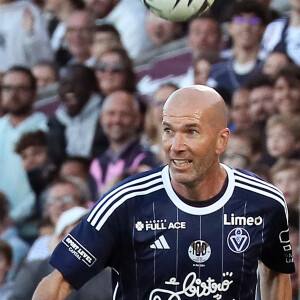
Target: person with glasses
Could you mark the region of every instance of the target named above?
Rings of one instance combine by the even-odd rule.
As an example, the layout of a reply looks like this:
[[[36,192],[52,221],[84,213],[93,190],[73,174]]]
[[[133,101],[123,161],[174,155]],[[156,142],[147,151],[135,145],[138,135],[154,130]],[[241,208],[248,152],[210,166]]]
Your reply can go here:
[[[90,199],[90,195],[87,187],[84,181],[78,178],[74,178],[64,179],[59,178],[52,183],[49,187],[46,193],[44,206],[43,213],[42,212],[44,218],[46,217],[50,219],[53,231],[60,217],[63,212],[72,208],[76,206],[87,207]],[[26,261],[31,261],[39,259],[43,259],[50,256],[53,239],[55,237],[53,233],[43,236],[39,236],[34,242],[29,251],[26,257]]]
[[[103,53],[99,57],[95,65],[95,70],[98,82],[98,86],[105,97],[114,92],[118,90],[125,90],[131,93],[136,92],[136,76],[134,71],[132,62],[127,53],[125,49],[119,48],[113,48]]]
[[[26,171],[18,154],[14,152],[15,145],[22,135],[27,132],[39,130],[48,131],[47,118],[43,113],[33,111],[33,104],[36,98],[36,80],[30,70],[24,67],[18,66],[14,66],[4,73],[1,88],[1,100],[3,108],[8,113],[0,118],[0,188],[8,197],[10,204],[10,215],[19,226],[28,217],[32,215],[35,204],[35,197],[27,178]]]
[[[252,73],[262,68],[262,63],[259,57],[260,42],[264,32],[267,21],[266,9],[258,2],[250,0],[243,0],[233,4],[232,8],[230,21],[228,25],[228,31],[232,39],[232,49],[231,53],[232,57],[223,62],[218,63],[212,66],[207,84],[207,85],[217,89],[221,88],[231,94],[239,88]]]
[[[95,28],[94,20],[90,13],[86,10],[74,10],[68,17],[66,21],[66,32],[65,36],[67,47],[67,49],[71,55],[71,60],[67,61],[66,65],[72,65],[70,64],[80,63],[90,67],[92,67],[94,63],[94,60],[91,49],[92,49],[93,36]]]

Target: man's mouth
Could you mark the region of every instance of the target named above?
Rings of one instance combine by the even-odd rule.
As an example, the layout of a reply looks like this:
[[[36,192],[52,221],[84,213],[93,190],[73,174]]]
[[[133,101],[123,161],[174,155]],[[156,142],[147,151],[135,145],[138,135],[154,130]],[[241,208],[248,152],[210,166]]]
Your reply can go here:
[[[190,164],[192,162],[189,160],[179,160],[173,159],[175,160],[172,160],[175,165],[180,166],[185,166]]]

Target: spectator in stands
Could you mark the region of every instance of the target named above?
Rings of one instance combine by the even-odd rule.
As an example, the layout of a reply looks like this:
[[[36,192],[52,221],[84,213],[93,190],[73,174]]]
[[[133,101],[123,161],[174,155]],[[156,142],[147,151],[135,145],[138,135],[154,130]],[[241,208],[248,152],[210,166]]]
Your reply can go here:
[[[3,190],[10,202],[10,214],[17,223],[24,221],[26,217],[31,216],[34,208],[35,200],[35,196],[31,188],[26,175],[26,171],[19,156],[14,151],[15,144],[24,132],[35,131],[40,129],[46,131],[47,129],[47,117],[41,113],[33,112],[32,106],[36,98],[36,80],[30,70],[24,67],[14,66],[7,71],[4,75],[1,88],[1,98],[3,107],[8,113],[0,119],[0,190]]]
[[[123,46],[121,41],[119,32],[117,30],[113,25],[109,24],[99,24],[101,25],[96,25],[94,34],[93,39],[92,52],[93,56],[97,59],[98,58],[105,52],[115,48],[123,48]]]
[[[68,157],[62,164],[59,172],[59,176],[62,178],[67,178],[65,179],[76,177],[76,178],[80,178],[85,181],[89,188],[90,193],[92,202],[93,202],[97,201],[99,197],[98,194],[96,182],[89,172],[91,160],[81,157],[77,157],[73,156],[75,157]],[[93,205],[93,203],[90,204]]]
[[[210,53],[208,52],[218,53],[222,50],[222,38],[221,27],[218,23],[215,18],[209,15],[204,15],[190,21],[189,25],[187,38],[188,44],[194,58],[195,59],[204,53]]]
[[[228,30],[233,42],[232,51],[233,57],[224,62],[219,63],[213,66],[207,84],[215,88],[221,88],[232,94],[236,90],[239,88],[252,73],[261,67],[261,62],[259,59],[259,53],[260,43],[265,27],[267,21],[265,9],[256,1],[248,0],[244,0],[235,3],[232,9],[231,20],[228,26]]]
[[[287,115],[296,114],[300,114],[300,67],[293,64],[288,64],[280,70],[276,77],[274,88],[274,101],[278,111],[283,114],[289,114]]]
[[[161,141],[162,133],[163,106],[168,98],[172,93],[178,89],[178,86],[172,83],[167,83],[160,86],[153,95],[150,102],[146,116],[145,134],[145,138],[150,145],[152,152],[156,154],[158,158],[161,162],[164,162],[164,154]]]
[[[288,64],[289,60],[288,56],[284,53],[280,52],[271,52],[266,58],[264,62],[263,69],[263,73],[267,75],[272,78],[275,78],[283,67]]]
[[[224,157],[228,156],[237,155],[244,159],[245,167],[247,168],[249,165],[260,161],[264,150],[264,146],[262,134],[254,129],[250,130],[249,129],[245,130],[240,129],[232,132],[228,141],[227,147],[224,154]]]
[[[221,59],[218,52],[204,52],[203,50],[202,54],[200,54],[193,59],[193,66],[189,68],[186,74],[180,81],[180,87],[184,87],[196,84],[206,85],[207,80],[208,80],[211,69],[213,65],[221,61]]]
[[[0,291],[1,299],[4,300],[8,300],[10,295],[11,295],[13,290],[13,286],[12,282],[7,280],[7,276],[12,266],[12,259],[13,255],[11,246],[6,242],[0,239]]]
[[[56,64],[51,61],[40,61],[32,68],[32,72],[35,77],[36,77],[38,90],[38,100],[45,98],[56,96],[58,93],[58,78],[59,80],[58,68]]]
[[[133,67],[132,62],[127,53],[126,50],[118,48],[114,48],[103,53],[98,59],[95,65],[96,74],[98,82],[99,87],[101,91],[105,97],[114,92],[118,90],[125,90],[131,93],[136,92],[136,76]]]
[[[13,292],[10,300],[16,300],[31,299],[38,284],[42,279],[44,277],[48,275],[53,271],[53,267],[49,263],[49,255],[46,258],[29,262],[25,262],[15,278],[13,285]],[[68,300],[107,300],[112,299],[112,293],[111,270],[108,268],[104,270],[78,291],[74,291],[68,298]],[[61,241],[80,221],[88,212],[88,210],[82,207],[76,206],[62,213],[57,223],[53,237],[53,244],[51,248],[51,252],[59,241]]]
[[[120,34],[122,43],[132,60],[143,54],[143,51],[149,47],[150,43],[147,37],[145,27],[145,18],[147,10],[142,1],[130,0],[85,0],[88,9],[94,13],[95,13],[95,17],[100,24],[102,23],[111,24],[117,29]],[[102,10],[102,16],[97,15],[97,10],[99,14],[99,9]],[[95,2],[101,2],[97,6]]]
[[[272,116],[268,119],[266,128],[267,144],[267,149],[270,156],[276,159],[283,158],[300,159],[300,115],[295,115],[291,116],[287,115],[279,115],[281,114]]]
[[[156,159],[153,153],[143,147],[137,134],[138,127],[140,123],[139,117],[140,119],[139,105],[133,94],[123,90],[114,92],[107,97],[103,105],[100,116],[100,121],[107,136],[109,141],[109,148],[104,154],[92,161],[90,171],[97,183],[99,195],[102,195],[105,190],[105,186],[110,184],[110,182],[122,174],[126,170],[133,172],[137,170],[140,166],[148,166],[148,169],[157,165]]]
[[[55,228],[60,217],[63,212],[73,207],[78,206],[86,207],[89,200],[90,201],[88,191],[82,180],[76,179],[59,179],[51,184],[47,193],[45,206],[43,211],[44,216],[49,216],[52,223],[53,228]],[[26,258],[27,261],[30,261],[45,258],[49,256],[53,248],[53,244],[56,240],[54,234],[50,234],[37,238],[31,247]]]
[[[0,72],[6,71],[14,65],[21,65],[31,68],[39,61],[43,59],[53,59],[53,54],[50,45],[49,38],[46,27],[40,13],[39,9],[29,1],[4,0],[0,0],[0,18],[1,22],[0,33]]]
[[[299,211],[300,187],[300,160],[292,160],[280,159],[273,165],[271,169],[271,173],[272,183],[280,189],[283,193],[285,197],[288,207]]]
[[[102,19],[106,17],[113,9],[117,4],[118,4],[119,0],[84,0],[85,3],[89,12],[93,15],[95,19]]]
[[[73,64],[80,63],[90,67],[94,66],[94,60],[91,49],[92,48],[93,36],[95,28],[94,20],[90,14],[85,10],[76,10],[69,15],[66,21],[66,34],[65,36],[67,44],[67,48],[71,55],[71,59],[66,64]]]
[[[249,111],[249,100],[250,90],[244,88],[240,88],[234,92],[233,95],[231,104],[229,112],[230,114],[230,127],[231,131],[237,130],[240,129],[246,130],[251,128],[253,122]]]
[[[10,271],[9,278],[11,278],[14,276],[19,264],[23,259],[27,253],[29,249],[28,244],[22,239],[19,236],[13,220],[9,215],[9,202],[5,194],[0,191],[0,239],[5,241],[9,244],[12,249],[13,253],[12,262],[12,267]]]
[[[289,15],[285,17],[280,18],[269,24],[266,29],[262,41],[262,48],[263,58],[266,58],[269,53],[273,51],[278,51],[286,53],[297,65],[300,65],[300,40],[299,36],[300,32],[300,4],[298,0],[289,0],[291,9]]]
[[[152,44],[152,48],[161,47],[183,36],[183,25],[179,22],[173,22],[162,18],[154,14],[149,10],[148,10],[145,21],[146,31],[148,37]]]
[[[64,66],[73,55],[68,51],[65,38],[66,30],[66,24],[69,17],[72,13],[78,10],[83,10],[85,7],[83,0],[45,0],[44,6],[44,10],[47,14],[51,16],[49,27],[51,38],[51,46],[55,54],[55,60],[58,66]]]
[[[21,156],[22,162],[27,174],[30,185],[36,196],[35,209],[34,219],[40,218],[42,210],[40,200],[41,195],[47,186],[54,178],[57,172],[57,171],[53,163],[48,160],[47,146],[46,133],[41,130],[30,132],[24,133],[21,137],[16,144],[15,148],[15,152]]]
[[[93,70],[85,66],[77,64],[69,66],[62,70],[60,76],[60,89],[59,91],[61,104],[57,110],[54,117],[50,119],[49,125],[48,142],[49,157],[55,164],[60,165],[64,161],[67,156],[80,156],[88,158],[92,158],[97,156],[103,152],[107,147],[107,143],[106,138],[98,122],[98,118],[102,103],[102,99],[99,93],[98,84]]]
[[[266,122],[268,118],[275,114],[277,110],[273,97],[273,81],[267,76],[263,74],[258,73],[253,75],[249,79],[245,85],[246,88],[250,90],[249,101],[249,111],[254,127],[258,129],[262,132],[264,131]]]

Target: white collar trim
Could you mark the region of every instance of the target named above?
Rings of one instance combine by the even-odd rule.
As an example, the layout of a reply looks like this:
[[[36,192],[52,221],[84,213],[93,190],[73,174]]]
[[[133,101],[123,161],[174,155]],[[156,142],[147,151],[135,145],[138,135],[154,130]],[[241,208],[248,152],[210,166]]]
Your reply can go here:
[[[194,215],[204,215],[212,213],[218,210],[226,204],[229,200],[233,193],[234,189],[235,181],[233,172],[230,168],[223,164],[220,165],[227,171],[228,179],[228,184],[225,192],[221,198],[217,201],[209,206],[203,207],[197,207],[191,206],[183,202],[177,195],[172,187],[170,178],[169,173],[169,165],[165,166],[162,171],[162,178],[164,187],[170,199],[174,204],[176,206],[181,210],[187,213]]]

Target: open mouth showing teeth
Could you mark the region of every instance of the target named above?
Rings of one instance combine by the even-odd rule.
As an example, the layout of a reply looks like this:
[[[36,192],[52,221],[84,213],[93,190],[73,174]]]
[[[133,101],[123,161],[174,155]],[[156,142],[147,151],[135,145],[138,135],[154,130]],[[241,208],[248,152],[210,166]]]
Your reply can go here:
[[[187,160],[173,160],[174,164],[179,166],[183,166],[187,165],[191,163],[191,161]]]

